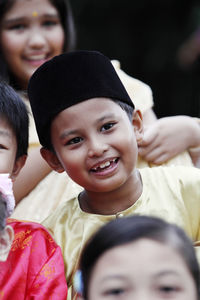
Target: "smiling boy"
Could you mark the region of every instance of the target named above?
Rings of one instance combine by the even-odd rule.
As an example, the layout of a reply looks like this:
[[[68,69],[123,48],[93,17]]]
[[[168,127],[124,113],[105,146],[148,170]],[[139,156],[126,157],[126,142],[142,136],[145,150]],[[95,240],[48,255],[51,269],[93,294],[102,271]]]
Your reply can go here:
[[[134,110],[134,106],[108,58],[98,52],[88,51],[77,51],[58,56],[41,66],[30,79],[28,92],[39,138],[42,145],[41,154],[51,167],[58,172],[66,171],[70,177],[84,189],[79,195],[59,207],[44,223],[53,233],[57,243],[61,246],[65,261],[68,286],[72,286],[73,278],[82,248],[90,236],[103,224],[115,218],[135,214],[141,214],[158,216],[178,225],[184,228],[191,238],[198,243],[200,236],[199,222],[200,216],[200,170],[193,168],[176,167],[168,168],[161,167],[138,170],[136,166],[138,151],[137,145],[143,138],[142,117],[140,111]]]

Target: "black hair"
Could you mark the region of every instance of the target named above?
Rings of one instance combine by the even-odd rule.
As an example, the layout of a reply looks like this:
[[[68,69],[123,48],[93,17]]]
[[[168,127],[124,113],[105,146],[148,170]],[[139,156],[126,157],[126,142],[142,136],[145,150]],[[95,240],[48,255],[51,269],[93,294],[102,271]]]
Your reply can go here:
[[[74,23],[73,16],[69,0],[49,0],[49,1],[57,10],[60,16],[62,26],[64,30],[65,35],[64,46],[63,52],[68,51],[66,52],[74,50],[76,41],[75,27]],[[3,56],[3,54],[1,48],[0,49],[0,77],[15,88],[16,89],[20,89],[18,86],[14,77],[9,71],[7,64]],[[17,0],[0,0],[0,20],[2,20],[5,14],[12,6]]]
[[[126,103],[116,99],[114,99],[116,100],[112,99],[115,103],[119,105],[122,109],[123,110],[127,113],[129,120],[132,121],[133,113],[134,109],[135,108],[130,105]]]
[[[28,113],[26,107],[26,106],[15,90],[10,86],[4,82],[0,80],[0,118],[1,118],[6,121],[13,131],[16,137],[17,148],[16,159],[25,154],[27,154],[28,144],[28,136],[29,122]]]
[[[197,294],[199,300],[200,282],[200,272],[194,248],[191,241],[184,232],[183,230],[175,225],[170,224],[156,217],[140,216],[133,216],[129,217],[116,219],[103,226],[90,240],[85,247],[82,253],[80,261],[80,269],[82,273],[83,283],[83,298],[88,300],[88,285],[89,287],[91,273],[97,261],[104,252],[114,247],[130,243],[138,240],[144,238],[157,241],[170,246],[180,253],[190,272],[195,283]]]
[[[5,228],[6,224],[6,209],[7,209],[5,201],[3,200],[3,196],[1,192],[0,195],[0,231],[1,231]]]

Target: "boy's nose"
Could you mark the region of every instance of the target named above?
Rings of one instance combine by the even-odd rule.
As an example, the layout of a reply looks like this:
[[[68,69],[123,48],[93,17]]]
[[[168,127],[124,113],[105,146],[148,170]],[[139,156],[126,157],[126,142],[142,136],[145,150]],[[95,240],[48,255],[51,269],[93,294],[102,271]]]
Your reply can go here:
[[[108,150],[108,145],[97,139],[96,139],[92,141],[90,141],[88,148],[88,157],[98,157],[102,156],[102,154]]]

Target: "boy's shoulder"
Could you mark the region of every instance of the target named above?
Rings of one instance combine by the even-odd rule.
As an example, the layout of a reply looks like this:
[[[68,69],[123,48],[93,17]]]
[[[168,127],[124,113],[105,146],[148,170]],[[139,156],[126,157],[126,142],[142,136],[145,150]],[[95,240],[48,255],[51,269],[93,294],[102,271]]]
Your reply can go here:
[[[57,223],[64,224],[63,220],[67,220],[69,221],[74,218],[78,217],[82,214],[84,213],[80,208],[78,198],[78,194],[77,196],[65,201],[57,207],[55,211],[50,214],[42,223],[46,228],[52,232],[52,229]]]
[[[140,171],[142,178],[144,184],[148,184],[150,189],[151,185],[153,185],[160,186],[158,185],[166,184],[173,185],[177,185],[177,184],[185,186],[189,185],[193,185],[195,186],[200,184],[200,169],[194,167],[182,166],[157,166],[159,167],[147,168],[140,169]]]
[[[194,174],[192,175],[200,176],[200,169],[192,166],[176,166],[170,165],[172,166],[163,166],[151,167],[153,168],[146,167],[142,169],[140,169],[140,172],[145,175],[147,174],[148,175],[152,174],[153,176],[155,173],[155,176],[160,175],[162,174],[167,176],[169,174],[174,176],[175,177],[184,177],[189,174]]]

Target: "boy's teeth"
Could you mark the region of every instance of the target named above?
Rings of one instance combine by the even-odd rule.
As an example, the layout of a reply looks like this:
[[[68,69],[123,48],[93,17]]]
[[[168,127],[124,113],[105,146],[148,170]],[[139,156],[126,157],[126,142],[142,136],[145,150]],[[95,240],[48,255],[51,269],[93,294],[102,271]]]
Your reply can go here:
[[[103,163],[98,167],[103,168],[110,166],[110,161],[106,161],[108,162]]]
[[[98,167],[94,167],[93,170],[96,171],[97,171],[98,168],[102,169],[106,167],[109,167],[110,166],[112,162],[116,162],[117,158],[115,158],[109,161],[106,161],[106,162],[99,165]]]

